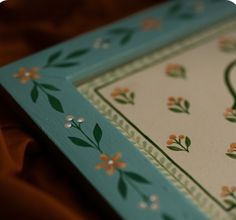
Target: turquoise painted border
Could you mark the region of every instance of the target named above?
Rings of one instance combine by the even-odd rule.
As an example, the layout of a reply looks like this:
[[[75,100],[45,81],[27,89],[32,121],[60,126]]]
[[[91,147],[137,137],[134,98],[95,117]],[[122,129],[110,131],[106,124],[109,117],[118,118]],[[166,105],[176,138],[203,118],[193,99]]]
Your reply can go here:
[[[207,217],[202,213],[188,200],[145,158],[141,154],[131,143],[80,94],[76,90],[73,83],[84,80],[137,57],[174,41],[235,14],[235,9],[232,4],[217,0],[205,0],[205,11],[199,14],[194,13],[184,18],[178,15],[190,9],[194,1],[180,1],[182,7],[175,16],[167,16],[167,12],[177,3],[174,1],[155,7],[123,20],[53,47],[14,63],[1,68],[0,82],[2,86],[51,140],[55,143],[58,148],[91,183],[121,216],[126,219],[165,219],[166,215],[174,219],[203,219]],[[76,131],[64,128],[64,120],[67,114],[82,116],[87,120],[83,125],[86,132],[93,130],[93,125],[97,123],[102,126],[103,136],[101,142],[106,147],[106,152],[111,155],[117,152],[123,152],[122,160],[127,163],[130,170],[143,174],[152,184],[144,185],[143,189],[148,194],[158,194],[160,201],[160,211],[156,212],[138,209],[137,205],[140,199],[132,188],[126,200],[122,199],[117,190],[117,172],[112,178],[107,176],[102,171],[96,171],[94,167],[99,161],[99,157],[94,152],[79,148],[69,141],[68,136],[77,136]],[[160,28],[147,31],[137,30],[130,40],[124,45],[120,45],[120,36],[110,36],[111,30],[120,28],[131,29],[136,28],[145,18],[153,18],[161,22]],[[39,73],[42,78],[34,80],[41,84],[32,93],[32,81],[24,85],[20,83],[18,78],[14,78],[14,74],[18,72],[20,67],[40,67]],[[109,37],[113,47],[106,50],[99,50],[92,47],[95,40],[100,37],[105,38]],[[63,68],[57,65],[53,65],[49,68],[43,68],[51,56],[51,61],[57,59],[61,62],[74,55],[71,63],[77,62],[77,65],[68,65]],[[75,51],[89,48],[89,52],[75,56]]]

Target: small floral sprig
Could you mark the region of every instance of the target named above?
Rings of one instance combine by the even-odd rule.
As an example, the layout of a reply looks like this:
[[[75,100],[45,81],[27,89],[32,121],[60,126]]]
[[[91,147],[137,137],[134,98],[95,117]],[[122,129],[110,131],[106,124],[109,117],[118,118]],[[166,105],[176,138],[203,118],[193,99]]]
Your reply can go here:
[[[184,66],[179,64],[168,64],[165,69],[165,72],[167,76],[175,78],[181,78],[185,79],[186,77],[186,70]]]
[[[224,115],[225,119],[231,122],[236,123],[236,109],[231,108],[227,108],[224,113]]]
[[[159,201],[159,197],[157,195],[153,194],[154,195],[150,195],[148,199],[149,200],[143,201],[142,200],[139,204],[140,209],[144,209],[143,210],[147,209],[152,210],[157,210],[157,212],[160,208]]]
[[[219,46],[220,50],[224,51],[225,52],[236,52],[236,38],[235,38],[223,37],[225,38],[221,38],[219,41]]]
[[[227,148],[227,152],[226,155],[233,159],[236,159],[236,143],[231,143],[228,149]]]
[[[236,186],[231,187],[227,186],[222,186],[221,190],[221,194],[220,194],[222,198],[225,198],[224,201],[226,204],[230,206],[230,208],[236,207]]]
[[[35,103],[36,103],[39,97],[40,92],[41,92],[45,95],[46,95],[48,101],[51,107],[55,110],[62,113],[64,112],[63,107],[60,101],[56,97],[49,93],[50,92],[55,92],[60,91],[58,88],[53,85],[44,83],[40,83],[36,81],[37,79],[41,78],[40,74],[38,73],[39,69],[40,68],[35,67],[33,68],[20,68],[18,72],[15,74],[14,75],[15,78],[19,79],[22,84],[25,84],[29,82],[32,82],[33,86],[30,93],[32,101]]]
[[[129,104],[134,105],[135,93],[130,91],[128,88],[116,88],[112,91],[111,95],[115,101],[121,104]]]
[[[173,134],[169,136],[169,138],[166,143],[167,143],[167,148],[174,151],[184,151],[189,152],[189,148],[191,145],[191,141],[189,137],[184,135],[179,135],[178,137],[174,134]]]
[[[189,110],[190,106],[190,105],[189,101],[181,97],[176,97],[178,98],[173,97],[169,97],[168,100],[167,105],[169,110],[176,113],[183,113],[190,114]]]
[[[97,122],[92,131],[93,135],[89,136],[85,130],[83,129],[82,125],[86,120],[82,117],[77,118],[72,115],[68,115],[65,119],[64,127],[68,129],[73,128],[80,132],[80,137],[68,136],[69,140],[75,145],[82,148],[86,149],[91,148],[95,150],[99,153],[101,162],[97,163],[98,164],[94,167],[98,170],[103,169],[108,176],[112,176],[117,173],[119,176],[117,186],[118,191],[122,198],[125,199],[127,198],[128,190],[128,186],[134,189],[139,196],[141,197],[143,202],[150,204],[150,199],[144,192],[143,193],[139,187],[140,184],[151,184],[151,182],[139,174],[134,172],[124,170],[127,166],[127,164],[121,160],[122,154],[118,152],[111,156],[103,152],[103,150],[100,144],[103,136],[103,132],[101,128]],[[154,200],[153,202],[153,206],[154,208]],[[153,210],[157,210],[153,208]]]
[[[72,128],[70,127],[77,129],[81,134],[83,138],[73,137],[68,137],[72,143],[80,147],[91,148],[92,148],[99,151],[100,153],[104,153],[103,152],[100,147],[100,142],[102,138],[103,133],[102,130],[98,124],[95,125],[93,129],[93,138],[88,136],[84,130],[83,131],[82,125],[85,121],[85,119],[81,117],[76,118],[72,115],[68,115],[65,119],[66,119],[66,121],[64,125],[65,128]]]
[[[74,61],[89,51],[89,48],[85,48],[81,49],[75,50],[64,56],[63,55],[63,51],[61,50],[55,52],[50,55],[47,59],[46,64],[40,67],[31,67],[33,68],[22,67],[18,70],[19,71],[12,76],[16,78],[23,84],[32,83],[32,87],[30,95],[31,99],[35,104],[39,98],[40,92],[44,94],[46,96],[49,103],[52,108],[57,111],[61,113],[65,112],[64,111],[63,107],[59,99],[50,93],[53,92],[57,92],[61,90],[51,84],[38,82],[38,81],[41,77],[40,70],[50,68],[62,68],[71,67],[79,64],[77,60],[76,62]]]

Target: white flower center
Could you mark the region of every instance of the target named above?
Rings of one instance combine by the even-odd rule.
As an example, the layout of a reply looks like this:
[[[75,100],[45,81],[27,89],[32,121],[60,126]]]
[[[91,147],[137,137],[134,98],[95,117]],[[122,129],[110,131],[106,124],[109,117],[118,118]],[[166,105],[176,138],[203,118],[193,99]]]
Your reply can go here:
[[[113,160],[109,160],[108,163],[108,165],[110,165],[114,164],[114,161]]]
[[[26,72],[25,71],[24,76],[30,76],[30,72]]]

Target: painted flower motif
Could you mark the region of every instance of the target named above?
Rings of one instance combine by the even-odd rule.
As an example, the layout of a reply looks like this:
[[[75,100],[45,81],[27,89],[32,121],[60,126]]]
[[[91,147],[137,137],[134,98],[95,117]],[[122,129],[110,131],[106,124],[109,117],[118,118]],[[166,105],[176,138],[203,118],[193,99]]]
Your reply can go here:
[[[231,122],[232,122],[236,123],[236,109],[231,108],[227,108],[224,113],[224,115],[225,119]]]
[[[228,149],[227,148],[227,152],[226,155],[233,159],[236,159],[236,143],[231,143]]]
[[[134,105],[135,93],[130,91],[129,88],[116,88],[112,91],[111,96],[115,101],[121,104],[129,104]]]
[[[167,148],[174,151],[184,151],[189,152],[189,148],[191,145],[191,141],[189,137],[184,135],[180,135],[178,136],[174,134],[173,134],[169,136],[169,138],[166,143],[167,144]]]
[[[183,113],[190,114],[189,110],[190,106],[190,105],[189,101],[181,97],[169,97],[168,100],[167,105],[169,110],[176,113]]]
[[[230,195],[235,193],[236,191],[236,186],[230,187],[226,186],[222,186],[221,191],[221,197],[225,197],[230,196]]]
[[[222,186],[220,195],[221,195],[222,198],[224,198],[224,202],[232,208],[232,207],[236,207],[236,186],[228,187],[230,186]]]
[[[36,67],[30,69],[22,67],[23,68],[20,68],[18,72],[14,75],[14,77],[19,79],[22,84],[26,84],[29,80],[35,79],[39,79],[40,77],[40,75],[38,73],[38,68]]]
[[[165,72],[167,76],[175,78],[181,78],[185,79],[186,77],[186,71],[185,67],[179,64],[168,64],[166,67]]]
[[[81,124],[86,120],[82,117],[75,118],[73,115],[67,115],[65,118],[65,122],[64,127],[67,128],[71,128],[73,125],[74,124],[77,122],[79,124]]]
[[[109,49],[111,45],[111,44],[109,39],[98,38],[94,41],[93,46],[95,49]]]
[[[128,165],[126,163],[120,160],[122,156],[122,154],[118,152],[113,156],[111,157],[106,154],[102,154],[101,153],[100,158],[102,162],[97,164],[96,167],[96,169],[104,169],[107,174],[111,176],[112,175],[116,172],[116,170],[123,168],[124,168]]]
[[[159,202],[159,197],[156,195],[154,194],[150,196],[144,201],[143,199],[139,204],[139,208],[144,210],[144,209],[148,210],[146,209],[154,211],[159,211],[160,207]]]
[[[147,31],[153,29],[159,29],[161,25],[161,24],[160,20],[153,18],[150,18],[146,19],[141,22],[141,26],[142,30]]]
[[[219,47],[222,51],[227,52],[235,52],[236,50],[236,38],[235,38],[223,37],[225,38],[221,38],[219,41]]]

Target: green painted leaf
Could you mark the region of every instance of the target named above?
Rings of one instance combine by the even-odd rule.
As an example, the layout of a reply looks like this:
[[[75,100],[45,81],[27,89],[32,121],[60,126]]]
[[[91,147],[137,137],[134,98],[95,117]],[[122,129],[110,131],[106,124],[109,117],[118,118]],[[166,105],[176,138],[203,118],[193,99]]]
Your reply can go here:
[[[227,199],[224,200],[224,201],[227,205],[232,206],[236,206],[236,203],[234,201]]]
[[[127,186],[125,182],[122,177],[120,177],[118,183],[118,190],[121,195],[123,199],[126,199],[127,195]]]
[[[127,101],[123,100],[124,99],[115,98],[115,101],[122,104],[127,104]]]
[[[169,110],[174,112],[177,113],[182,113],[183,111],[179,109],[175,108],[169,108]]]
[[[47,94],[48,98],[48,100],[50,104],[52,107],[53,108],[57,111],[63,113],[64,113],[63,107],[62,106],[59,100],[55,97],[49,94]]]
[[[136,173],[132,172],[124,172],[125,174],[126,175],[133,180],[137,182],[146,184],[150,184],[150,181],[149,181],[140,175]]]
[[[187,135],[185,139],[185,144],[188,149],[191,144],[191,141],[189,137]]]
[[[61,91],[59,89],[52,85],[48,84],[40,84],[42,87],[48,90],[57,91]]]
[[[72,143],[78,146],[83,147],[93,147],[93,146],[80,138],[74,137],[68,137],[71,141]]]
[[[70,67],[77,65],[78,65],[78,63],[72,62],[68,62],[66,63],[62,63],[54,64],[53,67],[63,68]]]
[[[163,215],[162,213],[162,219],[165,220],[173,220],[175,219],[170,216],[164,213]]]
[[[34,85],[34,86],[31,91],[31,98],[34,103],[36,103],[37,100],[39,95],[37,87],[37,85]]]
[[[49,64],[53,63],[53,62],[59,58],[62,53],[62,50],[58,51],[50,55],[47,62]]]
[[[80,49],[73,52],[66,56],[66,59],[72,59],[77,58],[89,52],[89,48],[83,48],[85,49]]]
[[[169,150],[178,151],[182,151],[184,150],[180,148],[175,146],[167,146],[167,148],[171,149]]]
[[[188,110],[190,106],[190,104],[186,99],[184,102],[184,106],[186,110]]]
[[[226,155],[233,159],[236,159],[236,154],[228,153],[226,153]]]
[[[168,9],[167,14],[168,15],[173,15],[180,11],[180,10],[182,6],[180,3],[176,3],[174,4]]]
[[[102,130],[98,124],[96,124],[93,131],[93,135],[98,145],[99,145],[100,141],[102,137]]]
[[[136,93],[132,92],[130,94],[131,99],[134,100],[135,96],[135,94]]]
[[[120,41],[120,45],[124,45],[128,43],[131,39],[133,35],[133,32],[131,32],[127,33],[125,36],[124,34],[124,38],[123,36]]]
[[[232,122],[236,122],[236,118],[225,118],[229,121]]]

